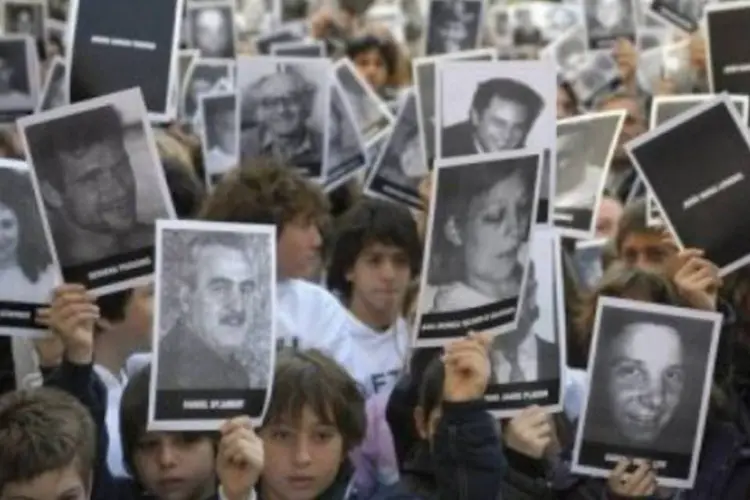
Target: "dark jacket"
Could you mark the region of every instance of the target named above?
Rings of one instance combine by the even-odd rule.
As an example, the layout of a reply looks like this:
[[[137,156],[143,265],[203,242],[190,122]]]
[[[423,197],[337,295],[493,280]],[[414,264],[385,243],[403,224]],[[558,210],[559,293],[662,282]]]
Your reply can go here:
[[[434,444],[431,453],[426,443],[420,443],[404,466],[400,483],[386,491],[378,492],[372,500],[470,500],[499,498],[500,486],[505,461],[493,418],[487,413],[484,401],[473,401],[464,403],[443,402],[443,414],[434,437]]]
[[[447,158],[479,154],[475,143],[474,128],[469,121],[464,121],[448,127],[443,127],[441,133],[441,153],[443,158]]]

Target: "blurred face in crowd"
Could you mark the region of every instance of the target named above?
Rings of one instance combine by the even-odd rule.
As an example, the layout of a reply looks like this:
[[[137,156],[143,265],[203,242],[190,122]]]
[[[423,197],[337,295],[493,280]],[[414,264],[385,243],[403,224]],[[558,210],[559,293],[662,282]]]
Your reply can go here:
[[[638,104],[633,98],[615,98],[604,103],[601,107],[600,111],[625,110],[626,115],[620,135],[617,147],[614,156],[615,160],[627,160],[627,154],[622,146],[641,135],[646,131],[646,124],[645,117]]]
[[[30,11],[26,10],[21,10],[16,17],[16,32],[23,34],[32,34],[33,30],[32,15]]]
[[[597,213],[596,228],[596,238],[611,238],[615,236],[620,218],[623,212],[623,208],[619,201],[607,196],[603,196]]]
[[[317,272],[321,262],[322,236],[316,220],[304,215],[300,215],[284,225],[277,243],[277,255],[279,266],[279,278],[310,278]]]
[[[9,92],[13,89],[11,84],[14,74],[14,70],[6,60],[0,57],[0,92]]]
[[[231,26],[227,25],[225,17],[220,9],[210,8],[201,10],[197,13],[195,22],[196,36],[196,45],[201,50],[204,57],[219,57],[224,56],[224,52],[230,44]]]
[[[622,241],[619,254],[621,259],[630,265],[649,270],[658,271],[662,270],[667,263],[668,259],[673,255],[674,250],[664,243],[664,232],[655,229],[641,232],[632,232],[625,237]]]
[[[0,202],[0,264],[8,264],[15,263],[17,256],[17,250],[19,242],[19,222],[17,217],[13,210]]]
[[[46,472],[28,481],[6,484],[0,492],[0,500],[88,500],[90,495],[90,481],[84,481],[75,462],[63,468]]]
[[[463,246],[464,267],[469,285],[490,296],[494,296],[499,288],[518,286],[515,277],[519,255],[526,233],[531,213],[531,196],[520,173],[516,172],[509,177],[498,181],[486,191],[474,197],[470,203],[467,214],[460,228],[456,219],[450,218],[447,237]]]
[[[316,500],[334,481],[344,457],[344,438],[334,425],[327,424],[309,407],[305,407],[298,422],[288,418],[280,418],[263,426],[259,434],[263,441],[265,460],[261,484],[261,495],[265,498],[277,498],[287,500]]]
[[[351,283],[352,293],[350,306],[355,313],[362,311],[368,316],[387,317],[389,325],[402,309],[411,278],[411,270],[408,254],[401,248],[376,242],[363,248],[350,271],[346,274],[346,279]]]
[[[464,23],[459,20],[453,20],[442,23],[438,29],[440,37],[443,42],[446,52],[453,52],[460,51],[464,43],[468,36],[468,32]]]
[[[147,432],[142,435],[136,444],[133,459],[136,475],[146,491],[160,500],[191,500],[197,498],[207,498],[213,493],[215,480],[214,467],[214,446],[211,440],[205,437],[196,437],[177,432]]]
[[[611,359],[608,369],[608,385],[612,418],[620,433],[629,440],[644,444],[653,442],[670,422],[680,401],[684,384],[683,349],[679,334],[676,330],[669,326],[647,323],[635,323],[627,326],[615,342],[611,349]],[[653,349],[656,344],[659,348]]]
[[[194,332],[199,335],[212,347],[222,351],[233,350],[242,347],[250,331],[252,311],[257,282],[257,273],[250,256],[240,249],[220,244],[210,244],[194,248],[195,276],[194,288],[186,292],[186,303]]]
[[[308,107],[306,102],[308,98],[295,77],[284,73],[277,73],[267,78],[258,90],[260,97],[257,113],[260,122],[264,124],[271,133],[277,137],[295,136],[304,133],[305,123],[308,118]]]
[[[490,101],[487,107],[483,110],[471,109],[471,120],[475,130],[476,138],[486,151],[494,152],[518,148],[522,146],[529,129],[529,114],[527,108],[524,104],[495,95]]]
[[[135,179],[128,154],[122,142],[122,137],[118,136],[102,140],[87,147],[60,155],[60,161],[63,189],[62,195],[66,209],[72,220],[85,229],[96,232],[127,232],[137,223],[136,190]]]
[[[388,72],[386,63],[379,50],[374,48],[370,50],[361,52],[355,56],[353,62],[358,72],[376,92],[387,84],[388,76]]]

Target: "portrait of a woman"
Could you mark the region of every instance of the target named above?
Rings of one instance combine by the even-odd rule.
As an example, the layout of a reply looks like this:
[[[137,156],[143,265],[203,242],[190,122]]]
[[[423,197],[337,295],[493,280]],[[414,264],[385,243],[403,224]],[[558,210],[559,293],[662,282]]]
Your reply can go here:
[[[436,201],[431,238],[431,256],[426,289],[422,296],[422,311],[427,313],[456,311],[478,307],[518,297],[521,287],[532,218],[537,170],[535,157],[524,157],[517,159],[496,160],[458,167],[441,168],[438,173]]]

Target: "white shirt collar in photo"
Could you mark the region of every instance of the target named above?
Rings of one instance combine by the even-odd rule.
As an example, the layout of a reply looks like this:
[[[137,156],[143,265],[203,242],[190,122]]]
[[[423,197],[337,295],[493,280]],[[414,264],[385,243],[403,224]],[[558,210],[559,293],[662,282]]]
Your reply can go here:
[[[518,345],[517,361],[523,374],[525,381],[535,381],[538,377],[538,367],[537,344],[536,335],[531,333]],[[511,365],[501,350],[492,350],[492,359],[494,370],[494,378],[496,383],[508,383],[510,379]]]
[[[120,373],[119,378],[108,369],[102,365],[94,364],[94,370],[107,389],[107,407],[105,419],[109,440],[107,463],[111,474],[116,477],[129,477],[125,469],[120,437],[120,421],[119,416],[121,399],[124,388],[127,383],[127,377],[124,370]]]

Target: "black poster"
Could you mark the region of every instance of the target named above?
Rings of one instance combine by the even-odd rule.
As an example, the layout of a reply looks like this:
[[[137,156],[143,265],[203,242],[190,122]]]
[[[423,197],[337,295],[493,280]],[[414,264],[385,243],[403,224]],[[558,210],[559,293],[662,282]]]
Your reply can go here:
[[[707,11],[707,25],[710,72],[712,90],[717,93],[726,91],[732,94],[747,95],[750,91],[750,48],[745,44],[736,42],[744,38],[750,26],[750,4],[734,8],[727,8],[723,6],[720,10]]]
[[[72,7],[73,41],[68,58],[70,84],[69,88],[70,104],[134,87],[141,87],[148,112],[154,119],[168,114],[168,96],[172,87],[171,68],[178,51],[178,26],[182,13],[182,0],[78,0]]]

